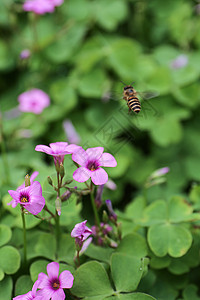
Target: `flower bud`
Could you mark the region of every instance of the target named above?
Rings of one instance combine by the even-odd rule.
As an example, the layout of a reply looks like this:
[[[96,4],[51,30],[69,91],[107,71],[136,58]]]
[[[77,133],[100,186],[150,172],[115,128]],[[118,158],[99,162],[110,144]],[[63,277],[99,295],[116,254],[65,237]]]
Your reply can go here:
[[[57,197],[56,202],[55,200],[55,204],[56,210],[59,216],[61,215],[61,201],[60,197]]]
[[[60,163],[60,174],[61,178],[63,178],[65,174],[63,163]]]
[[[27,174],[25,177],[25,187],[27,187],[31,185],[30,178],[31,177]]]
[[[48,183],[52,186],[53,184],[53,182],[50,176],[48,176],[47,179]]]
[[[105,201],[107,207],[109,212],[110,218],[110,219],[115,221],[116,223],[117,219],[117,216],[113,210],[112,205],[111,199],[110,201],[109,199]]]
[[[107,224],[109,219],[108,216],[107,212],[104,210],[103,211],[103,216],[102,217],[103,223]]]

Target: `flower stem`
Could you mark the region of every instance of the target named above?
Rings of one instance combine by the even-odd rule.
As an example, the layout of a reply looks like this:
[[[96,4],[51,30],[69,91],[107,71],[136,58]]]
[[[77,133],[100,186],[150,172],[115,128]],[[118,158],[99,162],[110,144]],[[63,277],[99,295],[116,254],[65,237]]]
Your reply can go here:
[[[95,204],[94,194],[92,190],[91,189],[90,195],[91,199],[91,203],[92,205],[95,218],[95,222],[98,227],[100,227],[100,223],[99,216],[97,210],[97,208]]]
[[[55,223],[55,227],[56,243],[56,256],[58,257],[59,248],[60,244],[60,218],[58,214],[56,212]]]
[[[26,265],[27,261],[27,248],[26,233],[26,226],[25,221],[24,210],[25,209],[21,208],[21,212],[23,227],[23,231],[24,247],[24,265]]]
[[[57,210],[56,209],[55,223],[55,227],[56,243],[56,255],[58,256],[59,247],[60,241],[60,217]],[[60,198],[60,182],[59,173],[57,170],[57,198]]]

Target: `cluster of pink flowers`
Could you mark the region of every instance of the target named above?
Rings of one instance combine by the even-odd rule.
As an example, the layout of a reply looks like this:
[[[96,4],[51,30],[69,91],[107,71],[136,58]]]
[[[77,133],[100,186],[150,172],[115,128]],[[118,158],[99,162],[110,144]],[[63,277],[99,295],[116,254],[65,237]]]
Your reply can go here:
[[[118,164],[115,159],[111,154],[107,153],[103,153],[104,149],[103,147],[99,147],[89,148],[85,151],[82,147],[73,144],[69,145],[65,142],[57,142],[55,143],[51,143],[49,147],[45,145],[37,145],[35,149],[37,151],[41,151],[53,156],[55,165],[57,161],[60,163],[64,161],[64,156],[67,154],[72,154],[72,160],[77,163],[79,167],[73,174],[73,179],[79,182],[84,182],[91,178],[92,182],[96,185],[101,185],[105,184],[108,180],[108,175],[105,170],[100,167],[114,167]]]
[[[35,13],[36,14],[41,14],[41,15],[46,13],[50,13],[54,12],[56,6],[60,6],[64,1],[65,0],[26,0],[23,6],[24,11],[31,11]]]
[[[65,298],[65,294],[63,290],[64,289],[70,289],[73,285],[74,278],[70,271],[66,270],[62,272],[61,273],[59,277],[59,263],[55,262],[52,262],[47,265],[47,276],[46,274],[41,272],[38,276],[38,280],[34,283],[32,290],[33,291],[30,291],[26,294],[15,297],[13,300],[25,300],[29,299],[29,300],[33,299],[38,300],[50,300],[48,299],[57,300],[55,299],[64,300]]]

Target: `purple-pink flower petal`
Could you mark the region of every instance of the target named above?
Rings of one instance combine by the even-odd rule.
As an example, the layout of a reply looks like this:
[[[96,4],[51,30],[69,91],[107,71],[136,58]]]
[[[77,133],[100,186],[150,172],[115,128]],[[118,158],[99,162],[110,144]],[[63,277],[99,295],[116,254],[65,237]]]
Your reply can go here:
[[[59,263],[55,262],[51,262],[53,263],[49,263],[47,266],[47,273],[50,279],[57,278],[58,278],[59,272]]]
[[[60,287],[63,288],[68,288],[68,289],[72,287],[73,285],[74,278],[70,271],[66,270],[62,272],[61,273],[59,277],[60,283]]]
[[[34,215],[36,215],[41,212],[45,204],[45,200],[44,197],[40,196],[32,196],[31,201],[32,202],[23,205],[25,209]]]
[[[86,151],[86,152],[88,156],[91,161],[94,160],[94,161],[99,159],[102,154],[104,150],[104,148],[102,147],[95,147],[93,148],[88,148]]]
[[[83,182],[87,181],[90,177],[92,172],[86,168],[85,167],[82,167],[78,168],[78,169],[74,171],[73,175],[73,179],[79,182]]]
[[[96,185],[101,185],[105,184],[108,180],[108,175],[104,169],[100,168],[99,168],[96,170],[91,172],[91,178],[92,182]]]
[[[83,245],[79,253],[81,255],[85,250],[86,252],[86,250],[92,241],[93,239],[94,238],[90,237],[88,239],[84,241]]]
[[[65,300],[65,294],[63,290],[61,289],[57,289],[59,290],[55,291],[51,298],[51,300]]]
[[[35,151],[38,151],[43,152],[47,154],[52,155],[53,152],[51,148],[45,145],[38,145],[35,147]]]
[[[103,153],[99,159],[100,166],[107,167],[116,167],[117,165],[117,163],[114,157],[112,157],[114,156],[108,153]]]
[[[81,166],[85,166],[88,159],[88,156],[86,152],[83,148],[80,148],[78,151],[72,154],[72,160],[79,164]]]
[[[39,283],[38,288],[42,289],[46,287],[49,283],[49,279],[47,275],[45,273],[41,272],[40,274],[39,272],[38,279]]]

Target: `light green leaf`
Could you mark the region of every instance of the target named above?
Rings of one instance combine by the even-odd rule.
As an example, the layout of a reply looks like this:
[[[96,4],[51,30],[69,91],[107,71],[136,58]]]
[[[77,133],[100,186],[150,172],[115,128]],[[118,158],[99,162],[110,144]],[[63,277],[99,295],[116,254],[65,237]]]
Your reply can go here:
[[[113,280],[117,291],[120,292],[129,292],[134,291],[137,287],[141,279],[143,272],[141,259],[137,257],[127,255],[120,253],[113,253],[111,257],[111,271]]]
[[[170,225],[169,223],[165,223],[167,224],[154,225],[149,228],[148,233],[148,241],[151,249],[156,255],[160,257],[164,256],[168,253],[173,257],[180,257],[184,255],[189,249],[191,247],[192,241],[192,236],[190,232],[184,227],[180,225]]]
[[[11,246],[5,246],[1,248],[0,249],[0,266],[6,274],[13,274],[19,269],[20,265],[20,255],[18,251],[18,250]]]
[[[105,270],[101,264],[95,261],[91,261],[82,265],[78,268],[74,274],[74,276],[75,280],[72,289],[71,287],[71,292],[78,297],[85,297],[87,296],[89,297],[101,295],[103,299],[103,295],[110,295],[114,292],[110,284],[108,276]]]
[[[20,295],[22,295],[27,293],[32,290],[33,282],[30,277],[30,276],[27,275],[23,275],[17,279],[15,286],[15,296]]]
[[[11,231],[10,227],[9,227],[5,225],[1,224],[0,227],[0,246],[4,245],[5,244],[10,240],[12,235],[12,231]]]
[[[0,300],[10,300],[12,296],[12,291],[13,285],[12,278],[9,276],[7,276],[3,279],[5,280],[0,281]]]
[[[135,233],[133,234],[129,234],[124,237],[120,243],[116,251],[122,253],[136,257],[141,258],[146,256],[147,254],[147,247],[145,239],[140,235]]]

